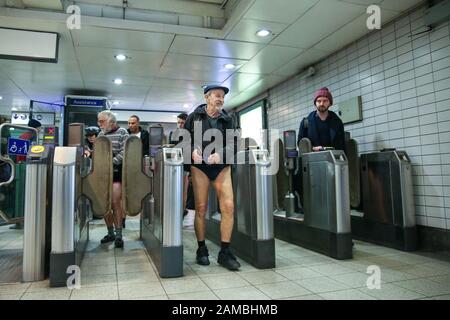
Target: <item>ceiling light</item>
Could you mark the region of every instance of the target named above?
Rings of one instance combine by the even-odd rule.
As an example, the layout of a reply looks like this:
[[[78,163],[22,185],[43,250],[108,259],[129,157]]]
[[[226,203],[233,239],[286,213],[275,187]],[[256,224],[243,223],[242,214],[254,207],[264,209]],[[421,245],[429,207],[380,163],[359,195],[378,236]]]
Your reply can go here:
[[[186,103],[182,106],[185,108],[189,108],[189,104]]]
[[[121,85],[123,82],[123,80],[119,78],[117,78],[112,81],[117,85]]]
[[[4,99],[2,98],[4,97],[0,96],[0,100]]]
[[[119,105],[119,101],[113,101],[113,103],[111,104],[115,105]]]
[[[128,57],[126,55],[122,54],[117,54],[119,55],[115,55],[115,58],[119,61],[123,61],[127,59]]]
[[[230,70],[235,68],[235,65],[231,63],[228,63],[224,65],[225,68]]]
[[[269,30],[265,29],[262,29],[260,30],[255,34],[260,37],[265,37],[270,35],[271,34],[273,33]]]
[[[14,111],[18,111],[19,110],[15,107],[11,107],[13,108],[10,110]]]

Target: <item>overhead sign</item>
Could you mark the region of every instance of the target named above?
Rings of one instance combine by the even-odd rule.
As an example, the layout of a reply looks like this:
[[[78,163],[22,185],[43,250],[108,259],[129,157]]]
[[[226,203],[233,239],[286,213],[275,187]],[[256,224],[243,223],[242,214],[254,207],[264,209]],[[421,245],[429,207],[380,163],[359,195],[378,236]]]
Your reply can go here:
[[[106,99],[101,99],[103,98],[98,99],[90,98],[79,98],[67,97],[66,100],[66,106],[96,106],[101,107],[106,106]]]
[[[28,152],[30,144],[30,141],[21,139],[8,138],[8,154],[11,155],[21,155],[26,156]]]
[[[43,126],[53,126],[55,123],[55,114],[53,113],[46,113],[42,112],[44,113],[33,113],[33,119],[35,119],[39,121]],[[11,123],[13,124],[28,125],[29,120],[29,113],[27,112],[12,112],[11,117]]]

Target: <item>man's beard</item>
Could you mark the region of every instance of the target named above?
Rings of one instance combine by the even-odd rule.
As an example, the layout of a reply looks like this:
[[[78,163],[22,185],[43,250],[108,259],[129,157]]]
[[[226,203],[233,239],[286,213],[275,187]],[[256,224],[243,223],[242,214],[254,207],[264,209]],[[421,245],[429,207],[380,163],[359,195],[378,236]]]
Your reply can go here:
[[[316,108],[319,110],[317,111],[322,112],[326,112],[329,108],[330,107],[320,106]]]

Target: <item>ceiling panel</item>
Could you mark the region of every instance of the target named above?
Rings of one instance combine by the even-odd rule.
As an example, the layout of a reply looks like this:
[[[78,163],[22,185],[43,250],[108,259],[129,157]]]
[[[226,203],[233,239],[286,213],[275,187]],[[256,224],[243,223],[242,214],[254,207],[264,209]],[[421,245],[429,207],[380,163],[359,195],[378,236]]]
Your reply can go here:
[[[294,57],[301,53],[303,49],[285,47],[275,46],[267,46],[254,57],[251,61],[247,63],[241,68],[240,72],[251,73],[255,73],[268,74],[275,70],[279,67],[285,63],[289,61]]]
[[[320,50],[329,51],[333,51],[341,48],[354,41],[358,39],[370,31],[366,28],[367,15],[363,14],[354,20],[350,22],[335,32],[318,43],[313,47]]]
[[[384,9],[392,10],[397,11],[403,11],[413,7],[418,4],[425,2],[422,0],[398,0],[394,1],[390,0],[385,0],[381,2],[380,7]]]
[[[95,82],[100,83],[113,89],[122,90],[124,85],[129,86],[139,86],[148,87],[154,82],[154,78],[150,77],[144,77],[125,75],[117,70],[101,70],[104,71],[99,73],[88,71],[83,70],[82,75],[84,82]],[[123,81],[122,85],[116,85],[112,82],[115,78],[119,78]]]
[[[312,64],[329,55],[331,52],[324,51],[312,48],[304,52],[299,55],[286,64],[282,66],[273,72],[274,75],[283,75],[287,77],[296,74],[301,71],[301,69]]]
[[[173,79],[180,80],[187,80],[200,81],[204,83],[204,84],[212,82],[214,83],[216,82],[221,83],[230,76],[234,72],[226,70],[216,70],[212,69],[209,71],[196,70],[192,71],[183,71],[177,68],[163,68],[158,72],[158,77]]]
[[[264,47],[262,44],[250,43],[212,39],[207,39],[198,37],[180,36],[177,35],[169,51],[173,53],[178,53],[196,55],[227,58],[247,60],[251,59],[256,53]]]
[[[204,81],[200,80],[188,80],[174,79],[157,77],[157,82],[158,86],[166,87],[169,88],[180,89],[199,90],[205,83]],[[211,82],[211,84],[220,84],[220,82]]]
[[[165,54],[161,52],[149,52],[113,49],[107,49],[88,47],[77,47],[76,50],[78,59],[84,76],[90,77],[90,75],[104,75],[110,77],[115,75],[122,76],[152,77],[158,72]],[[124,61],[118,61],[113,57],[119,53],[124,54],[131,58]]]
[[[362,5],[369,6],[373,4],[378,4],[384,0],[338,0],[340,1],[349,3]]]
[[[144,110],[152,110],[171,111],[175,111],[184,110],[189,113],[194,109],[196,105],[192,104],[189,108],[183,108],[182,104],[185,102],[160,102],[157,100],[152,100],[147,100],[141,109]]]
[[[301,48],[308,48],[312,46],[347,23],[366,12],[365,6],[339,2],[335,0],[319,0],[321,1],[317,4],[296,22],[272,41],[271,44],[283,45]]]
[[[97,82],[91,82],[87,81],[86,84],[86,88],[96,91],[100,92],[99,95],[103,95],[109,98],[114,100],[129,99],[144,99],[146,95],[149,90],[150,86],[125,85],[117,86],[113,84]]]
[[[241,19],[235,26],[232,30],[226,37],[226,39],[231,40],[236,40],[252,42],[261,43],[267,43],[271,41],[274,35],[278,34],[286,28],[289,24],[257,20],[245,19]],[[257,30],[258,31],[262,29],[266,29],[271,31],[273,35],[265,37],[260,37],[256,35]]]
[[[0,76],[0,96],[4,97],[6,92],[7,93],[10,95],[23,95],[23,91],[20,90],[18,86],[13,83],[13,82]],[[2,101],[3,100],[0,100],[0,104]]]
[[[88,46],[100,48],[109,48],[133,50],[166,52],[167,51],[173,39],[174,34],[167,34],[159,33],[128,30],[113,29],[94,27],[84,27],[80,29],[71,31],[76,46]]]
[[[169,68],[176,68],[180,70],[180,72],[199,71],[208,71],[215,70],[219,72],[228,71],[226,72],[234,71],[238,69],[248,61],[246,60],[232,59],[190,55],[169,53],[164,60],[164,65],[163,63],[162,69]],[[227,64],[233,64],[237,67],[232,70],[226,69],[225,66]]]
[[[261,75],[259,74],[255,74],[245,73],[237,72],[239,73],[235,73],[224,82],[222,84],[230,89],[230,93],[238,93],[245,90],[253,84],[261,79]]]
[[[274,75],[268,75],[270,76],[266,76],[262,79],[252,85],[248,88],[247,88],[246,92],[255,95],[255,96],[268,89],[284,81],[286,77],[282,76]]]
[[[247,12],[244,16],[246,18],[260,20],[270,21],[290,24],[303,14],[315,4],[319,0],[283,0],[279,1],[269,0],[257,0]]]
[[[18,71],[12,70],[7,73],[9,78],[15,82],[21,88],[26,91],[26,86],[36,84],[40,85],[45,84],[45,86],[50,87],[78,86],[84,87],[79,71],[74,72],[66,71],[68,72],[61,71],[57,72],[47,71]]]

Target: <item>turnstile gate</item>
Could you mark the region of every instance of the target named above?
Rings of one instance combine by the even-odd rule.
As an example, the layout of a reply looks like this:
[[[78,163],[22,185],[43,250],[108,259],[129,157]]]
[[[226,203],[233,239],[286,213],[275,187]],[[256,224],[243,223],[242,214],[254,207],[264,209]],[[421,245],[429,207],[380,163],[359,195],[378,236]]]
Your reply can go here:
[[[249,149],[251,150],[242,151],[237,154],[237,159],[245,159],[245,163],[234,165],[232,172],[232,176],[234,193],[234,200],[235,216],[232,236],[233,250],[238,256],[255,267],[262,269],[275,267],[275,243],[273,235],[273,225],[272,210],[273,206],[272,177],[270,173],[270,163],[268,152],[264,150]],[[209,199],[210,206],[206,218],[206,237],[220,246],[220,214],[217,210],[217,199],[214,190],[211,188]]]
[[[303,211],[289,215],[278,209],[274,211],[274,229],[276,238],[311,249],[337,259],[345,259],[352,258],[352,243],[350,219],[350,205],[348,163],[345,153],[341,150],[328,150],[317,152],[306,152],[301,155],[301,162],[302,180],[301,187]],[[283,171],[278,174],[284,175]]]
[[[52,181],[52,171],[53,151],[54,149],[52,145],[36,145],[31,147],[27,155],[25,199],[24,234],[24,242],[23,261],[22,278],[24,282],[44,280],[49,273],[50,248],[52,203],[51,199]]]
[[[410,160],[406,152],[391,149],[372,153],[362,154],[360,160],[362,185],[363,217],[351,216],[352,232],[355,238],[373,242],[407,251],[417,250],[417,231],[415,219],[415,213],[412,180],[412,169]]]
[[[183,252],[182,233],[183,203],[182,199],[183,191],[183,157],[181,148],[162,148],[157,151],[156,156],[151,167],[153,174],[152,198],[145,201],[153,201],[143,207],[152,211],[144,212],[141,219],[141,231],[142,239],[158,270],[161,277],[179,277],[183,275]]]

